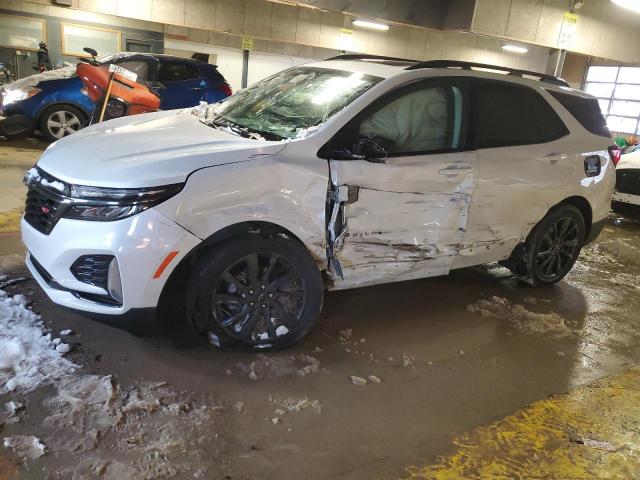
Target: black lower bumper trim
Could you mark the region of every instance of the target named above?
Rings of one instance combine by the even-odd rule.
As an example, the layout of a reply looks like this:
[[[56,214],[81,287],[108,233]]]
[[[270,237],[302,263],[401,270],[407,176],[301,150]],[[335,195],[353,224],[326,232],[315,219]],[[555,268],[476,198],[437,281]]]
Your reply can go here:
[[[596,222],[594,222],[591,227],[589,233],[585,242],[585,245],[590,243],[594,241],[598,237],[602,231],[607,221],[606,218]]]
[[[636,219],[640,219],[640,205],[637,205],[629,203],[617,201],[612,201],[612,209],[615,213],[632,218]]]
[[[31,118],[23,114],[18,114],[9,116],[0,121],[0,136],[4,136],[8,138],[22,136],[28,136],[32,134],[35,129],[36,125],[35,121]]]

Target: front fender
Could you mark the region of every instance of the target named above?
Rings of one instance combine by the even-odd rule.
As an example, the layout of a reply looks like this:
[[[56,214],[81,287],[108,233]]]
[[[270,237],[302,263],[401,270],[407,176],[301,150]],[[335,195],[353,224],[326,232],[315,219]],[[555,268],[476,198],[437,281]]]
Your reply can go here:
[[[222,229],[240,223],[256,221],[275,224],[291,232],[301,240],[316,259],[325,258],[325,209],[328,180],[326,163],[319,159],[296,161],[270,157],[203,169],[195,172],[190,176],[184,189],[180,194],[157,207],[162,213],[201,239],[207,239]]]
[[[55,81],[56,85],[46,85],[46,83],[54,83],[54,82],[44,82],[40,85],[44,86],[41,93],[31,98],[34,102],[30,109],[33,118],[38,118],[44,110],[54,105],[59,104],[71,105],[79,109],[89,118],[94,107],[94,103],[90,100],[88,96],[81,93],[82,84],[79,78],[71,78],[69,79]]]

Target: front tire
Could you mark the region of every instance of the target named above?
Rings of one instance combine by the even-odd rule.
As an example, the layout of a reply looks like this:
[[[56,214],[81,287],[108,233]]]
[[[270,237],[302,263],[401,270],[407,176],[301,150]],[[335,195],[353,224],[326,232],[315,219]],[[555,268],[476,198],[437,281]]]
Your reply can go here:
[[[85,114],[77,108],[69,105],[54,105],[44,111],[40,118],[39,127],[42,134],[50,141],[56,141],[77,131],[85,126],[87,118]]]
[[[524,250],[517,262],[515,272],[523,282],[536,287],[555,284],[564,278],[574,265],[584,244],[586,236],[586,231],[584,219],[580,211],[571,205],[563,205],[553,209],[534,227],[525,244]]]
[[[292,346],[308,333],[319,315],[323,300],[323,286],[320,272],[305,247],[299,242],[280,235],[265,237],[258,234],[252,234],[216,246],[200,258],[194,268],[187,286],[187,315],[191,326],[197,334],[224,351],[236,351],[277,350]]]

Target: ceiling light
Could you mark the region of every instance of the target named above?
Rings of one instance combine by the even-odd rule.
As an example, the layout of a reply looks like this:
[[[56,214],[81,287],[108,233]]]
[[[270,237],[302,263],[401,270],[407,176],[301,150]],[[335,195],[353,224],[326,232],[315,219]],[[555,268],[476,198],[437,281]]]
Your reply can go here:
[[[512,45],[507,44],[505,45],[501,45],[503,50],[515,53],[523,54],[528,52],[527,48],[522,46]]]
[[[355,20],[351,23],[355,26],[377,30],[383,31],[387,31],[389,28],[389,26],[385,24],[368,21],[362,20]]]
[[[637,13],[640,13],[640,0],[611,0],[613,3],[619,6],[633,11]]]

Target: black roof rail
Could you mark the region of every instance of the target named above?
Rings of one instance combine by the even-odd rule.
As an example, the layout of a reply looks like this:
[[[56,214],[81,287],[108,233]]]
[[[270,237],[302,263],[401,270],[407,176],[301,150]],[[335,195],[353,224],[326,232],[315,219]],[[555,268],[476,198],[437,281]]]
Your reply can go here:
[[[327,61],[334,60],[365,60],[395,62],[418,63],[420,62],[418,60],[395,57],[384,56],[368,54],[343,54],[326,59]]]
[[[419,62],[413,65],[408,66],[405,70],[413,70],[425,68],[459,68],[469,70],[473,68],[480,68],[507,72],[511,75],[523,77],[524,75],[538,77],[543,82],[569,87],[569,85],[564,79],[552,75],[500,66],[479,63],[453,60],[430,60],[432,61]]]

